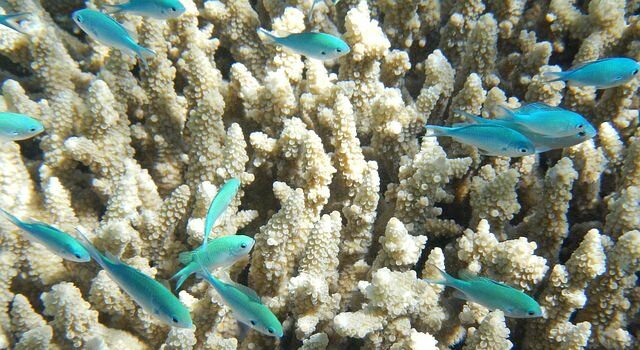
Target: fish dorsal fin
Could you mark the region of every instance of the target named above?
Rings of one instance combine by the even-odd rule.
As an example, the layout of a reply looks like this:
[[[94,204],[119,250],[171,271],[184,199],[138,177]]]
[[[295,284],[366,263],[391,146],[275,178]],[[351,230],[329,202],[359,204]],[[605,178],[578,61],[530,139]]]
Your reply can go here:
[[[500,105],[497,106],[493,108],[495,118],[497,119],[506,120],[513,120],[514,118],[514,112],[510,109],[504,106]]]
[[[603,62],[615,59],[610,57],[609,58],[605,58],[592,61],[589,61],[577,63],[570,67],[570,69],[571,71],[576,70],[582,68],[588,64],[597,63]]]
[[[470,271],[466,269],[463,269],[458,272],[459,278],[459,279],[467,281],[468,281],[479,278],[478,277],[478,276],[474,274]]]
[[[117,265],[121,265],[123,264],[121,260],[110,252],[105,250],[104,255],[112,264]]]
[[[236,282],[232,280],[230,276],[228,271],[228,267],[220,270],[217,274],[220,280],[234,287],[250,298],[252,300],[261,304],[261,300],[257,293],[252,289],[246,286]]]
[[[230,284],[231,284],[239,290],[253,301],[261,304],[262,303],[260,298],[258,294],[252,289],[248,287],[238,283],[232,281]]]
[[[562,108],[555,106],[551,106],[541,102],[535,102],[533,103],[527,104],[517,109],[516,108],[516,112],[521,113],[530,113],[543,110],[544,111],[558,111],[562,110]]]

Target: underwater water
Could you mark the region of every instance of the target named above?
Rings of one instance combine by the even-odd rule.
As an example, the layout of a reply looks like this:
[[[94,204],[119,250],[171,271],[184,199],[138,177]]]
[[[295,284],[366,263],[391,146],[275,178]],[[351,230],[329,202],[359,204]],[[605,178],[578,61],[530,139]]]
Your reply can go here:
[[[640,149],[639,116],[640,2],[616,0],[337,0],[218,0],[0,0],[0,163],[0,264],[0,349],[314,349],[637,349],[640,345]]]

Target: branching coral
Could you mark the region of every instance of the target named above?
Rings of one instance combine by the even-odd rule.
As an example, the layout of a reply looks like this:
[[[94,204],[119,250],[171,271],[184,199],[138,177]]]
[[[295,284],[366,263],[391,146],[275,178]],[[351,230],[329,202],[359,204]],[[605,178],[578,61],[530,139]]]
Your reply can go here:
[[[230,268],[231,278],[254,289],[282,322],[286,336],[276,340],[251,331],[246,335],[220,297],[195,276],[178,295],[192,315],[195,330],[171,329],[160,324],[92,263],[71,263],[25,239],[25,233],[8,222],[0,222],[0,348],[23,349],[323,349],[569,349],[637,349],[637,330],[640,210],[640,137],[638,133],[639,79],[605,91],[545,80],[545,72],[567,70],[573,64],[616,55],[640,59],[638,1],[612,1],[346,0],[317,2],[310,18],[311,0],[181,0],[187,11],[176,19],[158,20],[121,12],[113,16],[156,53],[144,68],[131,57],[85,36],[70,18],[72,12],[84,6],[100,9],[119,1],[5,1],[0,3],[0,13],[30,12],[31,16],[19,23],[26,35],[0,25],[0,111],[20,112],[41,120],[47,131],[32,140],[0,144],[0,204],[13,215],[45,221],[71,234],[81,224],[97,248],[162,282],[179,270],[178,253],[200,246],[207,207],[223,183],[233,176],[241,180],[241,190],[213,227],[211,238],[243,232],[257,240],[250,257]],[[598,129],[598,137],[574,147],[516,159],[481,156],[474,148],[423,133],[424,123],[448,126],[465,121],[454,109],[490,117],[496,106],[518,107],[533,101],[579,111]],[[460,268],[506,283],[535,297],[544,309],[544,318],[514,321],[479,304],[455,300],[445,287],[421,281],[439,277],[437,267],[457,276]],[[314,60],[261,40],[256,31],[260,26],[279,35],[317,30],[341,37],[352,51],[334,61]]]

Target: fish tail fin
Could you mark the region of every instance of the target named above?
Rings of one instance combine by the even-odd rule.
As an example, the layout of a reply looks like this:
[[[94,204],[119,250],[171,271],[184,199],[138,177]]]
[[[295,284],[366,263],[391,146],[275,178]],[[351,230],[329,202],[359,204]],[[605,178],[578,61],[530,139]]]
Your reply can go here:
[[[543,72],[542,75],[544,82],[553,82],[557,81],[566,80],[567,76],[567,72]]]
[[[434,265],[432,267],[436,268],[440,275],[439,278],[435,279],[430,279],[424,278],[423,280],[429,283],[443,285],[450,285],[454,284],[455,278],[450,275],[441,269]]]
[[[140,59],[142,63],[146,70],[148,67],[147,58],[150,58],[156,55],[156,52],[142,46],[138,45],[136,49],[136,53],[137,55]]]
[[[219,285],[220,281],[215,278],[204,265],[200,260],[200,259],[197,255],[195,260],[199,267],[199,271],[196,272],[196,275],[203,279],[204,279],[215,287],[215,286]]]
[[[268,43],[275,43],[278,38],[272,33],[261,27],[257,29],[257,33],[261,40]]]
[[[18,32],[24,34],[28,34],[14,21],[18,21],[23,20],[27,18],[32,14],[30,13],[13,13],[15,14],[10,14],[4,15],[4,19],[0,22],[6,26]]]
[[[191,274],[193,272],[191,267],[190,266],[186,266],[175,274],[175,275],[170,278],[170,280],[177,280],[175,288],[176,291],[180,289],[181,286]]]
[[[106,11],[104,12],[107,14],[114,14],[122,12],[125,8],[125,7],[123,6],[127,4],[118,4],[112,5],[108,4],[104,4],[103,7],[104,7]]]
[[[104,267],[106,262],[108,259],[101,253],[95,247],[89,240],[83,232],[84,228],[80,227],[76,227],[76,231],[78,234],[79,238],[78,242],[86,249],[89,254],[100,266]]]
[[[427,125],[426,124],[425,129],[432,132],[431,134],[425,135],[425,137],[427,137],[448,136],[452,128],[440,126],[431,125]]]
[[[4,217],[15,225],[19,227],[22,225],[22,221],[4,209],[2,208],[0,208],[0,215]]]

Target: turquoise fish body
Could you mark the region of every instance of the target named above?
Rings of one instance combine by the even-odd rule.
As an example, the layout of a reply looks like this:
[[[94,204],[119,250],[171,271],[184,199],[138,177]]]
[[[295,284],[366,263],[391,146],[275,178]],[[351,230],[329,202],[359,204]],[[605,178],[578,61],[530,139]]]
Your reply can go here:
[[[115,5],[104,5],[110,9],[110,13],[126,12],[146,17],[149,17],[163,20],[180,17],[186,10],[186,9],[179,0],[130,0],[129,2]]]
[[[21,114],[6,112],[0,112],[0,142],[16,141],[28,139],[37,135],[44,131],[44,127],[38,120]]]
[[[0,24],[12,29],[20,33],[25,34],[26,34],[19,25],[18,25],[13,21],[18,21],[22,20],[26,18],[31,15],[28,13],[17,13],[13,14],[10,14],[0,15]]]
[[[99,252],[78,228],[77,230],[81,238],[80,242],[90,254],[93,259],[105,270],[112,280],[116,282],[120,287],[124,291],[144,310],[169,326],[181,328],[192,328],[192,322],[189,311],[172,292],[154,279],[132,267],[123,263],[116,258],[108,254],[106,256]]]
[[[487,278],[466,275],[460,276],[464,279],[457,279],[451,276],[442,270],[438,269],[441,275],[442,279],[438,280],[424,280],[430,283],[441,284],[454,288],[459,292],[456,296],[460,298],[480,304],[492,310],[498,309],[504,312],[505,316],[515,318],[533,318],[542,316],[542,312],[538,303],[532,298],[521,291],[506,285]]]
[[[614,87],[625,84],[636,76],[640,68],[640,64],[633,59],[625,58],[606,58],[590,62],[580,64],[567,71],[561,72],[545,72],[544,75],[547,81],[551,81],[567,80],[569,85],[578,86],[593,86],[599,89],[604,89]]]
[[[107,46],[116,48],[131,55],[139,57],[145,67],[147,66],[146,58],[155,55],[153,51],[141,46],[133,39],[129,33],[123,26],[108,15],[89,9],[84,9],[73,12],[72,17],[76,24],[93,39]]]
[[[199,248],[189,252],[184,252],[179,255],[179,261],[186,266],[175,274],[171,279],[177,281],[175,289],[179,289],[184,282],[192,273],[196,273],[201,269],[200,264],[209,270],[226,267],[231,265],[249,254],[255,243],[254,239],[250,237],[242,235],[230,235],[220,237],[213,240],[208,243],[204,251]]]
[[[447,127],[427,125],[425,128],[434,132],[434,135],[426,135],[426,137],[443,136],[450,137],[459,142],[473,146],[477,148],[481,154],[493,156],[518,157],[535,154],[535,148],[533,143],[526,137],[520,133],[512,129],[498,125],[478,124],[470,124],[462,126]]]
[[[213,226],[217,220],[227,208],[239,190],[241,184],[239,180],[233,177],[222,185],[210,205],[205,219],[204,236],[202,248],[206,247],[208,241],[208,237]]]
[[[64,259],[75,262],[87,262],[91,260],[89,252],[74,238],[70,235],[54,227],[44,223],[35,221],[22,221],[0,207],[0,214],[13,223],[17,227],[26,232],[26,237],[30,240],[42,244],[50,251]]]
[[[541,134],[532,131],[518,124],[510,123],[500,119],[487,119],[458,110],[456,112],[461,114],[471,121],[478,124],[507,126],[515,130],[526,136],[534,145],[536,153],[540,153],[556,149],[560,149],[577,145],[594,137],[597,133],[596,129],[588,122],[582,130],[572,135],[559,137]]]
[[[202,268],[198,274],[213,286],[224,302],[232,311],[235,318],[244,324],[265,335],[280,338],[283,336],[283,330],[280,322],[270,309],[261,302],[257,294],[251,289],[243,285],[227,283],[220,280],[212,276],[207,269]]]
[[[298,33],[290,34],[284,37],[278,37],[263,28],[258,28],[258,34],[266,37],[268,41],[281,45],[291,51],[304,56],[320,60],[329,60],[338,58],[350,52],[350,47],[341,39],[326,33],[310,32]]]
[[[509,127],[513,126],[514,124],[539,134],[556,137],[562,137],[574,135],[589,128],[593,129],[589,122],[583,117],[580,114],[557,107],[547,105],[543,103],[538,102],[525,105],[513,111],[501,106],[502,117],[496,119],[501,125]]]

